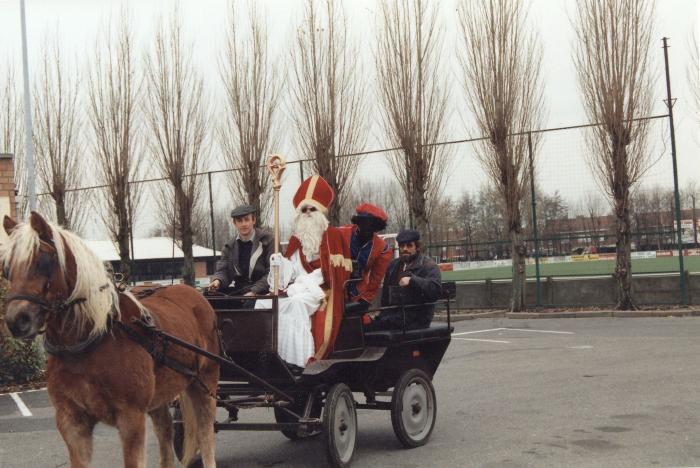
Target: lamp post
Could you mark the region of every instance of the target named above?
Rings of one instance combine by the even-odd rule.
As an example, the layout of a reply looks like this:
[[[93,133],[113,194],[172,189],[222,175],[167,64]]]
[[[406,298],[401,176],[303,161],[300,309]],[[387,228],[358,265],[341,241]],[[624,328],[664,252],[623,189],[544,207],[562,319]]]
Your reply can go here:
[[[23,74],[24,90],[25,143],[25,166],[27,185],[27,193],[29,200],[29,207],[31,211],[36,210],[35,173],[33,151],[33,137],[31,111],[31,98],[29,84],[28,65],[27,41],[26,37],[25,0],[20,0],[21,31],[22,41]]]

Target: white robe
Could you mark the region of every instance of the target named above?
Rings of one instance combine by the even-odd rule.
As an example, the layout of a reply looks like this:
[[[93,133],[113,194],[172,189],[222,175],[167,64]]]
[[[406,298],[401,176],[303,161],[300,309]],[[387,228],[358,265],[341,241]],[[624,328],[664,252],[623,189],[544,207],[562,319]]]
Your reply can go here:
[[[314,356],[314,342],[311,330],[311,316],[317,311],[325,296],[320,286],[324,282],[321,270],[317,269],[308,274],[304,268],[297,250],[290,259],[283,258],[279,270],[279,279],[280,289],[285,290],[288,297],[279,299],[278,322],[278,353],[284,361],[301,367],[305,367],[309,359]],[[272,301],[268,299],[256,301],[255,308],[272,308]],[[268,284],[273,285],[273,269],[271,268],[268,278]]]

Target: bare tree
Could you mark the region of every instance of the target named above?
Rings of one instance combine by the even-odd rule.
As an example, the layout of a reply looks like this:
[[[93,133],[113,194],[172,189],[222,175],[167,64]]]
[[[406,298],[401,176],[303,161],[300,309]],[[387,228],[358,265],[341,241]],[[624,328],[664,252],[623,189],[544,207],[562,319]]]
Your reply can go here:
[[[489,0],[485,2],[463,0],[459,12],[463,43],[459,53],[468,105],[473,114],[477,128],[487,139],[482,142],[477,153],[478,158],[503,200],[505,219],[512,256],[512,291],[510,305],[511,312],[525,310],[525,264],[526,248],[523,237],[522,201],[526,196],[529,185],[528,136],[521,133],[541,127],[544,107],[541,78],[542,51],[535,34],[528,28],[526,7],[523,2],[508,0]],[[533,134],[533,146],[538,142]]]
[[[347,35],[347,23],[342,10],[337,9],[333,0],[324,0],[322,11],[313,0],[307,0],[303,24],[297,29],[296,46],[292,52],[291,113],[297,132],[297,144],[303,157],[312,159],[311,165],[314,171],[323,177],[335,190],[336,200],[330,208],[329,217],[332,224],[339,224],[341,209],[346,203],[350,187],[360,161],[360,157],[338,157],[339,155],[355,153],[363,150],[367,130],[366,99],[364,93],[366,86],[362,78],[358,50]]]
[[[196,209],[201,193],[199,179],[193,175],[201,171],[207,158],[208,142],[209,105],[204,95],[203,80],[197,73],[192,60],[192,45],[185,44],[177,8],[166,24],[162,20],[156,32],[153,48],[145,59],[146,83],[146,119],[150,132],[150,149],[159,174],[167,180],[159,194],[159,203],[165,224],[173,222],[176,237],[184,254],[183,278],[186,284],[194,285],[193,239]]]
[[[77,71],[69,72],[63,60],[57,38],[50,43],[47,39],[44,46],[37,80],[34,85],[34,145],[38,178],[42,191],[47,192],[55,209],[53,218],[61,225],[71,230],[78,231],[82,228],[87,217],[86,202],[83,192],[69,190],[81,186],[83,172],[80,166],[85,147],[82,132],[82,122],[79,115],[79,103],[78,96],[79,76]]]
[[[24,169],[24,142],[23,107],[21,103],[14,67],[8,65],[4,83],[0,88],[0,153],[13,153],[14,176],[17,208],[17,216],[21,219],[25,219],[28,206],[28,198],[26,193],[26,173]]]
[[[271,190],[268,170],[264,167],[267,157],[279,143],[278,128],[275,124],[275,117],[282,80],[269,57],[266,26],[262,21],[253,3],[249,3],[248,31],[240,37],[235,6],[232,2],[226,47],[221,59],[219,69],[226,93],[225,111],[222,122],[218,127],[218,136],[226,160],[230,167],[238,170],[228,172],[232,194],[236,203],[247,203],[257,207],[260,221],[266,220]]]
[[[631,288],[631,240],[630,193],[651,163],[650,151],[647,147],[648,121],[636,122],[632,119],[649,116],[653,97],[649,55],[653,25],[653,4],[646,0],[583,0],[577,3],[578,13],[575,25],[577,39],[574,57],[585,107],[590,121],[602,124],[592,129],[588,143],[590,147],[590,164],[602,187],[611,199],[616,220],[616,251],[617,309],[635,309]]]
[[[383,122],[390,144],[402,149],[392,154],[392,169],[398,179],[408,203],[411,225],[425,233],[428,228],[431,207],[444,187],[447,174],[447,147],[432,144],[445,139],[448,93],[440,63],[442,48],[441,34],[437,19],[437,3],[420,0],[398,0],[381,4],[381,15],[378,36],[378,48],[375,59],[378,73],[378,84]]]
[[[131,266],[130,232],[139,202],[139,184],[130,184],[129,180],[136,179],[142,159],[137,157],[140,147],[136,104],[140,95],[139,90],[140,82],[135,65],[133,35],[128,23],[127,13],[123,11],[114,31],[111,25],[96,46],[88,78],[88,112],[93,134],[93,151],[96,157],[97,173],[101,184],[107,185],[106,208],[103,212],[103,218],[113,242],[117,243],[120,259],[120,271],[126,280],[130,278]]]
[[[697,40],[694,36],[690,42],[691,55],[687,70],[687,75],[693,100],[696,119],[696,121],[700,122],[700,47]]]

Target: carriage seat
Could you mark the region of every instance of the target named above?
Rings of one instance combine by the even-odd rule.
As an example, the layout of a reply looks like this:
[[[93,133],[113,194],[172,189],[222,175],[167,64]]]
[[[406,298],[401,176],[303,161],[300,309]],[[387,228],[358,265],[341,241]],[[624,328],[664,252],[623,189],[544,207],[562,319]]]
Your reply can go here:
[[[396,343],[433,338],[440,338],[449,337],[454,328],[444,323],[434,323],[426,328],[412,329],[404,331],[402,330],[393,330],[366,332],[364,335],[365,343],[369,345],[386,345]]]

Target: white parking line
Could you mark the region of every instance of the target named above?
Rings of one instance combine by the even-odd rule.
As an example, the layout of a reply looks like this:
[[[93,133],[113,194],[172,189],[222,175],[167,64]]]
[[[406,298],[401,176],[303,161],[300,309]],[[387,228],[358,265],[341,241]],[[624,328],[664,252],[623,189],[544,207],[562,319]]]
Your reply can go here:
[[[529,329],[508,328],[504,328],[504,330],[511,330],[515,331],[532,332],[543,333],[564,334],[575,334],[574,332],[560,331],[545,330]]]
[[[473,331],[454,333],[453,332],[452,336],[464,335],[471,334],[488,332],[493,331],[497,331],[504,330],[504,328],[493,328],[495,329],[490,329]]]
[[[10,393],[10,395],[16,404],[22,415],[23,416],[27,417],[31,417],[33,415],[32,414],[21,398],[18,394],[19,393]]]
[[[575,334],[574,332],[546,330],[528,329],[512,328],[503,327],[499,328],[490,329],[471,331],[465,332],[453,333],[452,336],[456,336],[472,334],[489,332],[494,331],[503,331],[507,330],[512,331],[533,332],[540,333],[565,334]]]
[[[470,341],[486,342],[497,343],[503,343],[508,344],[511,342],[507,341],[495,340],[483,339],[463,338],[455,337],[457,338],[453,338],[457,340]]]

